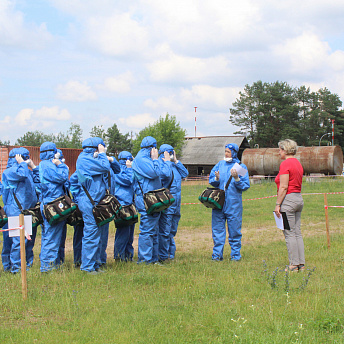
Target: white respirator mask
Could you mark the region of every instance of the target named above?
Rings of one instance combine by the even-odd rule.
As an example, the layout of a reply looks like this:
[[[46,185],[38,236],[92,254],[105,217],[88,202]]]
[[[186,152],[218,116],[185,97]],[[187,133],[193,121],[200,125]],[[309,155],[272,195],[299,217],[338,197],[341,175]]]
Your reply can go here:
[[[55,152],[54,158],[56,159],[60,159],[60,154],[58,151],[56,154]]]
[[[227,162],[231,162],[232,161],[232,157],[228,158],[224,157],[224,160]]]
[[[95,151],[93,155],[94,158],[97,158],[99,156],[99,152],[97,151]]]

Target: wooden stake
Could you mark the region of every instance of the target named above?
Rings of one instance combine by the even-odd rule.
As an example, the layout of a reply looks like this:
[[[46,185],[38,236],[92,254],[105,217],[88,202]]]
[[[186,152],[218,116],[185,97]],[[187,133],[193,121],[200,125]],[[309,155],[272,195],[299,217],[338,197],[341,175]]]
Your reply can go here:
[[[324,197],[324,202],[325,212],[326,226],[327,242],[327,246],[329,250],[330,248],[330,240],[329,225],[328,208],[327,198],[327,194],[325,192]]]
[[[21,270],[22,288],[22,292],[23,300],[27,300],[27,286],[26,265],[26,260],[25,239],[25,234],[24,219],[24,215],[20,213],[19,218],[19,224],[21,228],[20,231],[20,246],[21,266]]]

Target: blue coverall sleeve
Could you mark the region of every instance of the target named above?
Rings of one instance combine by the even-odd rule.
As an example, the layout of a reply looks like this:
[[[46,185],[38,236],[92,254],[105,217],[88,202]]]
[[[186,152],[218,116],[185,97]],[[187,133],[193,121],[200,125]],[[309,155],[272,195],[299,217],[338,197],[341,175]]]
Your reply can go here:
[[[44,168],[43,173],[43,179],[49,182],[55,183],[58,184],[63,184],[68,180],[69,170],[67,166],[63,163],[62,163],[57,166],[51,162],[50,166],[46,168]]]
[[[36,168],[32,169],[33,175],[33,179],[34,183],[40,183],[39,171],[39,167],[37,166]]]
[[[155,179],[160,176],[160,165],[158,159],[153,160],[147,157],[143,157],[141,162],[141,166],[140,166],[145,175],[148,179]]]
[[[211,171],[210,175],[209,176],[209,182],[212,186],[217,187],[220,185],[220,180],[216,181],[215,178],[215,172],[220,170],[218,165],[220,164],[216,164]]]
[[[110,166],[114,173],[116,174],[120,173],[121,170],[120,165],[117,160],[113,157],[113,161],[110,164]]]
[[[187,177],[189,173],[188,171],[183,164],[179,161],[175,164],[175,166],[177,169],[182,179],[186,178]]]
[[[81,164],[85,163],[88,165],[87,168],[87,173],[92,176],[103,174],[108,172],[110,168],[110,164],[108,159],[105,153],[100,153],[97,159],[93,159],[93,158],[82,161]],[[81,166],[82,170],[86,168]]]
[[[30,171],[27,164],[25,162],[21,162],[23,163],[18,164],[17,168],[15,169],[12,168],[8,170],[8,172],[6,176],[8,182],[11,184],[11,182],[17,182],[25,180],[29,175],[30,173]]]
[[[239,176],[240,181],[234,181],[234,184],[237,189],[241,191],[245,191],[246,190],[250,187],[249,175],[247,172],[245,176]],[[247,171],[247,167],[243,164],[241,164],[241,167],[245,168]]]
[[[126,170],[122,170],[119,174],[116,175],[116,183],[120,186],[128,186],[132,185],[133,181],[133,173],[132,168],[127,168]]]

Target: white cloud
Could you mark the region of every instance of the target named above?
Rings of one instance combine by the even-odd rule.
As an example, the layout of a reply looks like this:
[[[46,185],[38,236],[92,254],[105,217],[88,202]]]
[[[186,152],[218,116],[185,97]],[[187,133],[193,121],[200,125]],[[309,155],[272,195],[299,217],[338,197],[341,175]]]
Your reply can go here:
[[[60,110],[58,106],[56,106],[49,108],[44,106],[40,109],[36,110],[34,114],[34,117],[38,119],[49,120],[63,121],[70,120],[71,116],[68,110],[66,109],[62,109]]]
[[[62,85],[58,85],[56,89],[57,93],[57,98],[65,101],[82,102],[92,100],[96,100],[97,98],[96,94],[86,82],[81,83],[81,82],[72,80],[67,82],[67,83]]]
[[[38,25],[31,23],[25,23],[24,13],[14,10],[14,6],[15,2],[7,0],[1,0],[0,5],[0,45],[15,47],[13,46],[29,49],[41,49],[47,42],[51,41],[52,37],[48,31],[45,22]]]
[[[119,122],[125,125],[130,128],[141,129],[142,129],[150,124],[152,124],[157,120],[149,113],[144,113],[142,114],[138,114],[136,115],[123,118],[124,117],[119,118]]]
[[[108,90],[108,91],[116,93],[120,93],[122,94],[127,93],[131,91],[131,84],[134,80],[133,76],[131,72],[127,72],[122,74],[121,74],[114,77],[109,77],[105,79],[103,84],[96,86],[100,89]]]

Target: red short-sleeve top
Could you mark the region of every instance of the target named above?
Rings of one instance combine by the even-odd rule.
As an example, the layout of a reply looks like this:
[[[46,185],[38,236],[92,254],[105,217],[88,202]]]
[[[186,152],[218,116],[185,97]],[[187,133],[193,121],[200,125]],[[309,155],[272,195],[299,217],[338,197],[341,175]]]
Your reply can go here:
[[[287,194],[294,193],[299,193],[301,192],[303,172],[303,168],[300,162],[295,158],[288,158],[281,163],[279,172],[275,179],[275,183],[277,184],[277,189],[279,189],[280,185],[280,175],[287,174],[289,174],[289,180]]]

